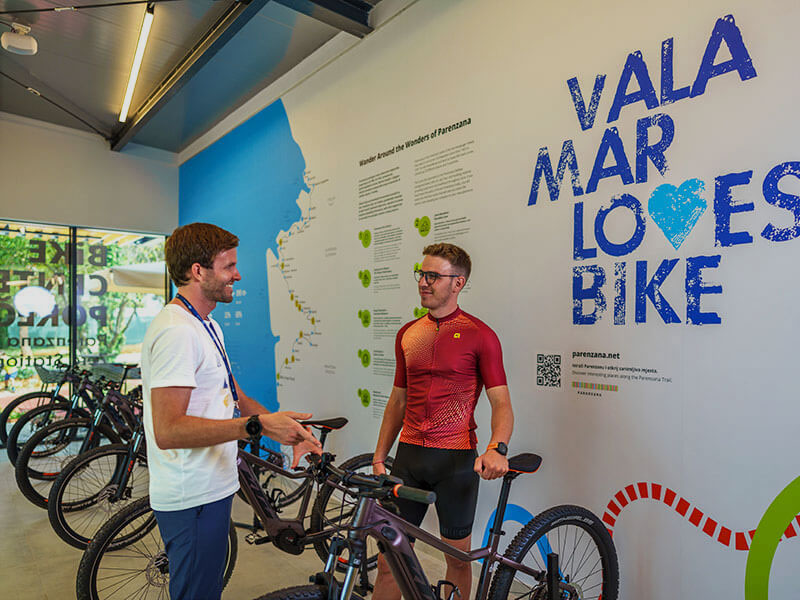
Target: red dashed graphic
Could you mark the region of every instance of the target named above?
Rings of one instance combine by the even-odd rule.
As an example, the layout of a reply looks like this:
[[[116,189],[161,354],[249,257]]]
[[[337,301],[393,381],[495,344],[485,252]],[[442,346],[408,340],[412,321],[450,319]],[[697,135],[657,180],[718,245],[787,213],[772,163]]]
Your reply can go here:
[[[602,519],[612,537],[615,525],[623,508],[632,502],[642,499],[649,499],[662,502],[703,532],[703,533],[727,547],[737,550],[748,551],[756,529],[745,531],[735,531],[722,525],[685,499],[669,488],[655,483],[638,482],[627,486],[616,493],[608,503]],[[798,515],[785,531],[782,540],[798,536],[800,532],[800,515]]]

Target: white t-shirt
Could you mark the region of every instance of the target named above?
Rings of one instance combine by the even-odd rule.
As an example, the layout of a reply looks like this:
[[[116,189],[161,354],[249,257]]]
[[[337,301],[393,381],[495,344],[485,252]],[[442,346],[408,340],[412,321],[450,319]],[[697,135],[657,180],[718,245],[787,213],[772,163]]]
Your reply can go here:
[[[150,503],[155,510],[174,511],[198,506],[222,499],[236,492],[239,487],[236,464],[237,442],[233,441],[202,448],[162,450],[156,446],[152,420],[151,389],[176,386],[193,388],[186,414],[211,419],[229,419],[233,417],[234,405],[228,382],[228,374],[221,356],[204,325],[193,314],[174,304],[168,304],[152,321],[144,338],[141,355],[143,387],[144,417],[150,478]],[[221,328],[210,317],[205,323],[214,329],[225,348]]]

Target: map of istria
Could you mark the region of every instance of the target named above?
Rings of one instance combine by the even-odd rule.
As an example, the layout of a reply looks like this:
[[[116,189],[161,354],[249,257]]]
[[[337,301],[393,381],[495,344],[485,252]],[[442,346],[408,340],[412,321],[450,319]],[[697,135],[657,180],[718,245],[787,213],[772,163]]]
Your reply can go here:
[[[279,409],[275,384],[280,381],[276,358],[288,367],[297,356],[297,350],[304,344],[311,345],[318,321],[313,309],[293,288],[283,246],[310,224],[313,213],[305,159],[293,136],[283,103],[278,100],[180,166],[180,191],[179,223],[212,222],[239,236],[238,265],[243,280],[234,286],[234,303],[218,305],[212,316],[222,325],[235,376],[241,387],[271,410]],[[288,305],[296,299],[293,335],[287,333],[289,325],[281,320],[282,339],[272,334],[277,330],[271,321],[270,298],[274,294],[284,295]],[[269,266],[279,268],[280,277],[268,276]],[[282,290],[269,290],[276,281],[285,283]]]

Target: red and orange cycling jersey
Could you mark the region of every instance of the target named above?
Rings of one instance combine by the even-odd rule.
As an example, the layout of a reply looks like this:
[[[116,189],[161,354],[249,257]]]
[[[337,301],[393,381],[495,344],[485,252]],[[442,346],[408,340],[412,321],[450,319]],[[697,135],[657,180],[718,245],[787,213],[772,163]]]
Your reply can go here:
[[[447,449],[475,449],[477,441],[474,410],[484,385],[488,388],[507,384],[503,366],[501,345],[495,333],[485,323],[457,308],[452,314],[437,320],[429,314],[403,326],[397,334],[395,346],[396,362],[394,386],[407,389],[407,403],[400,441],[408,444]]]

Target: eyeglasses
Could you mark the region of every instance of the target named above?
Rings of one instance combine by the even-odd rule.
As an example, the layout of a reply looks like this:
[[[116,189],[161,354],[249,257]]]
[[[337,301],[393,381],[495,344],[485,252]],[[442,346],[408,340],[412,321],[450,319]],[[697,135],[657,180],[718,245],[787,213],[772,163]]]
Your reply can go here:
[[[447,277],[452,278],[461,277],[457,274],[443,274],[431,271],[425,271],[417,269],[414,272],[414,277],[418,283],[421,281],[424,276],[427,285],[433,285],[438,279],[442,277]]]

